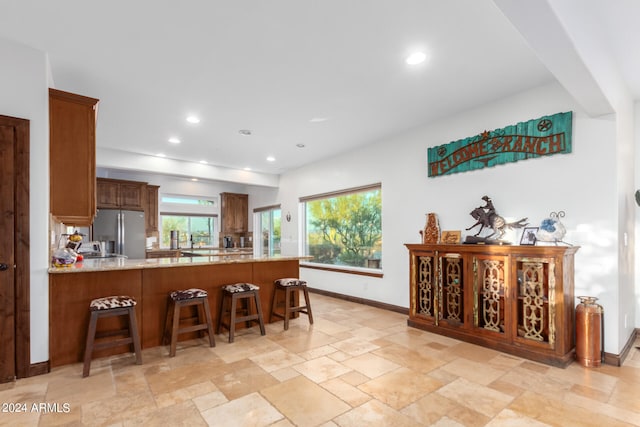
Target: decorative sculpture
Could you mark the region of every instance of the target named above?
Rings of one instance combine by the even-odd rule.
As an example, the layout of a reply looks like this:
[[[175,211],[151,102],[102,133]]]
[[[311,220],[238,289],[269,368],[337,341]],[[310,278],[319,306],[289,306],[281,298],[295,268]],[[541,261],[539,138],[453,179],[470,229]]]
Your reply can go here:
[[[571,246],[570,244],[562,240],[566,233],[566,227],[560,222],[559,218],[563,218],[565,215],[565,211],[559,211],[557,212],[551,212],[549,217],[543,220],[536,235],[536,239],[539,241],[556,243],[556,245],[560,242]]]
[[[440,231],[439,222],[436,213],[426,213],[427,219],[425,225],[424,230],[419,230],[421,235],[423,244],[434,244],[439,243],[440,237]]]
[[[504,218],[497,214],[491,198],[485,195],[481,199],[485,201],[485,205],[475,208],[470,214],[477,222],[473,225],[465,230],[469,231],[480,224],[480,229],[473,237],[468,236],[465,243],[505,243],[500,241],[507,229],[521,228],[528,225],[526,217],[514,222],[508,223]],[[485,227],[494,230],[491,234],[485,237],[478,237]],[[497,234],[497,240],[489,239]]]

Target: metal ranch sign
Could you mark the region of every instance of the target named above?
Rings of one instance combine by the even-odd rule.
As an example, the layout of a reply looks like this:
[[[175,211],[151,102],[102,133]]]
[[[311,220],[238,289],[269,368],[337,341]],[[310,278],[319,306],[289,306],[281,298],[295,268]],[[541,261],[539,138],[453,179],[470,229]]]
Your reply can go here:
[[[478,135],[428,149],[428,176],[432,177],[468,171],[523,160],[561,153],[570,153],[572,136],[572,111],[543,117],[492,131],[485,131]]]

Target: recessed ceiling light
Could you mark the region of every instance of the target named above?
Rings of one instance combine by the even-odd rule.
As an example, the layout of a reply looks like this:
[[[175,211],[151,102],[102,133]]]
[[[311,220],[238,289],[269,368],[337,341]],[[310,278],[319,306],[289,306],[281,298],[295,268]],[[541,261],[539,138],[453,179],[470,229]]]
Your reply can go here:
[[[191,181],[196,182],[199,180],[196,178],[191,178]]]
[[[309,121],[313,123],[317,123],[326,121],[329,119],[325,117],[315,117],[309,120]]]
[[[202,164],[206,164],[209,163],[205,160],[202,160],[198,162]]]
[[[242,169],[246,171],[250,171],[253,170],[249,167],[246,167]]]
[[[296,147],[300,148],[304,148],[305,146],[305,144],[299,143],[295,145],[297,146]]]
[[[274,162],[276,160],[275,157],[271,156],[269,156],[265,159],[270,162]]]
[[[155,155],[158,157],[165,157],[167,156],[163,153],[159,153]]]
[[[246,129],[242,129],[238,131],[239,134],[244,136],[248,136],[252,135],[252,134],[251,130]]]
[[[181,140],[177,138],[173,137],[172,137],[168,139],[168,142],[175,144],[177,144],[181,143]]]
[[[408,65],[416,65],[421,63],[425,61],[427,57],[425,53],[423,52],[414,52],[407,57],[405,61]]]
[[[200,122],[200,119],[198,117],[194,116],[188,116],[186,119],[188,123],[196,124]]]

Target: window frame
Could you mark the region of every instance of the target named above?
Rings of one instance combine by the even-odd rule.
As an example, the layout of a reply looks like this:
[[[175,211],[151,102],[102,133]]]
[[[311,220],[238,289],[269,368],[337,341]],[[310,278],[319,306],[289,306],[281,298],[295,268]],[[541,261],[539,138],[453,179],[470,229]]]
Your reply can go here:
[[[259,230],[254,233],[253,243],[254,245],[254,253],[257,256],[266,256],[263,252],[264,248],[262,244],[262,215],[267,212],[269,213],[269,219],[270,223],[269,232],[269,245],[268,256],[274,256],[281,255],[282,248],[281,247],[281,235],[280,238],[280,247],[277,254],[275,254],[275,248],[272,246],[274,233],[274,211],[280,211],[280,217],[282,220],[282,212],[281,205],[272,205],[253,209],[254,219],[254,230]],[[282,232],[282,225],[280,225],[280,235]]]
[[[169,250],[170,246],[163,246],[163,216],[194,217],[203,217],[212,218],[213,229],[211,237],[211,244],[205,248],[215,248],[219,247],[219,235],[220,231],[219,210],[219,197],[215,195],[211,196],[188,194],[169,193],[162,192],[159,196],[158,231],[158,247]],[[180,244],[182,248],[189,247],[189,238],[187,233],[186,244],[183,240]]]
[[[299,209],[300,219],[299,228],[300,232],[299,247],[299,251],[303,256],[307,255],[308,242],[306,204],[308,202],[343,196],[351,194],[379,190],[382,199],[382,183],[375,183],[367,185],[307,196],[299,197]],[[305,268],[336,272],[383,278],[383,267],[375,268],[319,263],[312,260],[300,260],[300,267]],[[383,239],[382,222],[382,204],[380,208],[381,244],[381,260],[382,258],[382,243]]]

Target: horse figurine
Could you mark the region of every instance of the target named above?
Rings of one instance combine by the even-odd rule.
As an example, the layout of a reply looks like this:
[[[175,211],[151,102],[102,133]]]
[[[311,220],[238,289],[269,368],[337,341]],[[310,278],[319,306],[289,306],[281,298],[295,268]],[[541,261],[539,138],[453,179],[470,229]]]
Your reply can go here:
[[[525,222],[529,218],[523,218],[515,222],[507,223],[505,219],[496,213],[491,198],[485,195],[482,199],[486,202],[485,206],[478,207],[469,213],[476,221],[476,223],[465,230],[469,231],[480,224],[480,230],[473,236],[478,236],[486,226],[494,231],[490,235],[486,236],[487,239],[497,234],[498,239],[502,238],[507,229],[521,228],[529,224]]]

